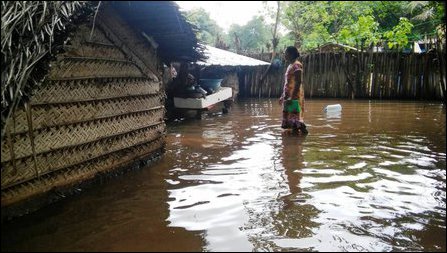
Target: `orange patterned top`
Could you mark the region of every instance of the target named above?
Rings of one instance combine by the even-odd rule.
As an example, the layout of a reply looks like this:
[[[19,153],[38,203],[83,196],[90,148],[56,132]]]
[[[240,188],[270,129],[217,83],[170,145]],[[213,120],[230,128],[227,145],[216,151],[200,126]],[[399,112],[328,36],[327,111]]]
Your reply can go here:
[[[285,82],[284,84],[282,97],[283,99],[287,99],[289,98],[293,100],[297,100],[299,99],[302,92],[301,93],[302,87],[302,83],[300,86],[300,90],[296,92],[294,97],[293,92],[297,84],[295,82],[295,72],[301,70],[301,82],[303,79],[303,66],[301,62],[297,61],[293,62],[295,63],[289,64],[289,65],[285,73]]]

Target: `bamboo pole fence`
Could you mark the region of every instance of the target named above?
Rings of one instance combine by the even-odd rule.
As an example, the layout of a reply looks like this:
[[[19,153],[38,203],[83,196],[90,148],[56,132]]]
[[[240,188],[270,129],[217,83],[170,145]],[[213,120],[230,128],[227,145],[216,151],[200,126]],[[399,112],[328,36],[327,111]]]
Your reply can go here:
[[[300,60],[304,66],[304,78],[305,96],[311,98],[351,98],[429,100],[440,100],[445,102],[446,84],[446,74],[445,67],[446,52],[445,45],[438,42],[427,45],[428,51],[421,53],[405,53],[400,50],[383,52],[361,51],[337,51],[309,53],[301,56]],[[262,73],[268,67],[264,66],[252,67],[244,69],[239,76],[240,97],[280,97],[284,80],[284,72],[288,66],[284,65],[282,67],[270,70],[264,82],[259,81]]]

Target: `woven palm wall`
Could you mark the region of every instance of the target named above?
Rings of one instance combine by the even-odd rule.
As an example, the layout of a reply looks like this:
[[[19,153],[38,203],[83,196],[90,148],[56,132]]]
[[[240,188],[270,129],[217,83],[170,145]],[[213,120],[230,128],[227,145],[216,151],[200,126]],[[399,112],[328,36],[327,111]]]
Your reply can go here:
[[[99,173],[109,172],[128,165],[137,160],[160,154],[165,144],[164,103],[164,92],[161,88],[160,63],[154,50],[144,37],[135,32],[111,9],[103,9],[93,22],[80,26],[65,47],[65,52],[58,55],[43,83],[31,96],[29,102],[15,110],[11,120],[6,125],[6,133],[1,145],[1,207],[21,202],[58,188],[73,185],[91,179]]]

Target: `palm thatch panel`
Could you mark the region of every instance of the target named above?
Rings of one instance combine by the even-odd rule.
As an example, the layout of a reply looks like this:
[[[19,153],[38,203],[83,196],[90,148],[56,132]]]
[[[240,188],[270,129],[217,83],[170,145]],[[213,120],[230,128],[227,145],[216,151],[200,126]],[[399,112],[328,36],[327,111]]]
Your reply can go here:
[[[1,142],[1,167],[2,206],[9,205],[63,186],[81,182],[92,177],[96,174],[116,169],[137,159],[160,153],[164,147],[166,127],[164,123],[165,110],[164,105],[165,95],[161,85],[162,63],[156,49],[157,45],[145,34],[129,24],[112,5],[104,4],[99,10],[95,18],[90,17],[76,27],[58,52],[49,62],[49,67],[39,87],[28,93],[29,99],[15,108],[5,126],[5,134]]]
[[[71,79],[87,78],[106,77],[120,77],[124,76],[131,77],[144,77],[143,73],[135,66],[135,64],[129,61],[94,57],[90,58],[86,57],[64,57],[63,59],[53,65],[55,66],[49,74],[48,79],[64,80]]]
[[[94,7],[85,1],[1,1],[1,8],[2,23],[1,28],[1,97],[2,111],[1,115],[2,139],[4,135],[4,125],[23,96],[27,97],[34,86],[40,84],[46,72],[46,64],[41,63],[47,61],[51,55],[60,49],[60,46],[68,35],[76,26],[77,22],[87,19],[93,11]]]
[[[69,37],[66,42],[66,46],[67,50],[64,54],[66,56],[81,57],[83,56],[105,58],[114,58],[124,60],[126,60],[126,56],[119,47],[115,46],[112,41],[109,40],[101,29],[97,29],[97,26],[92,34],[92,28],[85,24],[78,27],[78,32],[79,36],[73,37]]]
[[[148,95],[119,97],[115,99],[99,100],[76,103],[57,103],[53,105],[44,104],[31,107],[31,113],[33,125],[33,129],[36,131],[51,127],[61,126],[79,123],[84,123],[98,119],[112,118],[156,109],[160,107],[161,98],[159,94],[150,94]],[[12,128],[10,132],[15,135],[20,134],[27,134],[29,130],[27,122],[27,115],[26,110],[22,109],[16,111],[13,117],[13,121]],[[67,117],[67,115],[77,115],[77,117]],[[5,140],[2,145],[7,145]]]
[[[70,167],[75,168],[74,166],[97,159],[133,146],[138,146],[146,142],[155,140],[161,137],[165,127],[163,123],[159,121],[134,131],[118,134],[114,136],[101,139],[91,142],[85,144],[62,148],[49,152],[37,154],[35,158],[30,156],[15,160],[15,165],[11,160],[2,162],[3,168],[8,175],[14,175],[9,177],[2,177],[2,189],[8,188],[39,177]]]
[[[146,96],[156,94],[160,94],[160,83],[151,81],[146,78],[112,77],[104,77],[100,78],[94,78],[48,81],[49,85],[43,85],[39,91],[33,97],[31,104],[36,106],[39,105],[66,103],[83,102],[95,100],[119,99],[131,96]],[[64,96],[60,96],[60,94],[64,94]]]
[[[161,79],[162,66],[157,54],[156,45],[143,35],[145,32],[139,32],[120,17],[119,13],[111,5],[107,5],[101,8],[103,9],[98,14],[96,22],[97,26],[115,45],[119,45],[119,47],[126,55],[129,61],[133,62],[141,68],[142,73],[146,74],[151,80],[158,81]],[[116,29],[116,27],[120,27],[122,29]]]
[[[15,204],[19,204],[39,194],[46,193],[59,188],[75,185],[79,182],[83,182],[93,178],[100,173],[106,173],[114,170],[118,167],[124,167],[139,159],[159,154],[163,151],[164,143],[163,137],[155,140],[147,142],[140,145],[122,149],[118,152],[108,154],[104,156],[72,167],[68,167],[64,169],[38,177],[24,183],[2,190],[1,200],[3,206],[7,206]]]
[[[197,30],[186,19],[176,3],[168,1],[113,1],[109,2],[83,1],[2,1],[1,6],[2,21],[1,30],[1,94],[2,98],[1,127],[1,139],[5,136],[6,123],[19,103],[27,102],[32,91],[41,84],[50,68],[50,61],[65,50],[69,51],[66,57],[102,57],[108,59],[128,60],[135,63],[141,68],[142,72],[152,80],[158,81],[156,73],[162,68],[158,56],[166,63],[173,61],[194,61],[206,59],[203,46],[199,44],[195,34]],[[79,32],[77,36],[72,36],[77,28]]]
[[[12,135],[12,141],[6,141],[4,147],[2,144],[2,162],[10,161],[13,157],[16,159],[21,159],[27,157],[31,157],[38,154],[51,152],[66,147],[81,145],[101,139],[108,138],[138,130],[156,122],[162,122],[164,117],[164,109],[160,106],[150,110],[133,113],[78,123],[44,128],[34,132],[32,137],[28,133]],[[33,141],[35,145],[28,145]]]

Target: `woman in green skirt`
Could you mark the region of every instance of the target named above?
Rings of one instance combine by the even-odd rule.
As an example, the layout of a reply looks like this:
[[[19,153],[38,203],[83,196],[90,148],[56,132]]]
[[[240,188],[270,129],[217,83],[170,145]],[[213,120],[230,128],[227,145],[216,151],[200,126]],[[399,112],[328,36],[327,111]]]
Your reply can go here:
[[[303,80],[303,67],[302,63],[298,61],[299,53],[297,49],[293,46],[288,46],[284,53],[284,57],[289,64],[285,73],[285,81],[282,95],[279,100],[283,107],[283,115],[281,127],[285,129],[291,129],[295,132],[300,132],[304,134],[308,134],[304,120],[303,114],[304,110],[304,90],[302,82]]]

